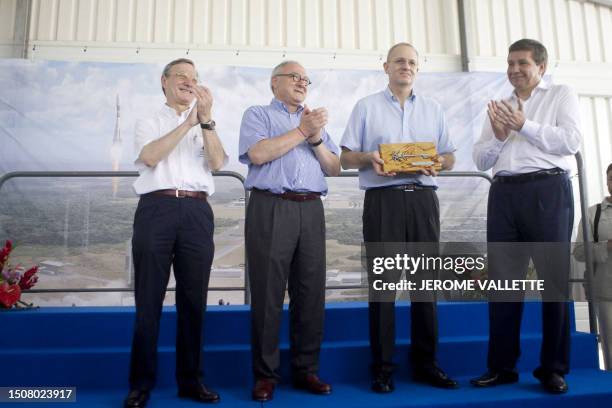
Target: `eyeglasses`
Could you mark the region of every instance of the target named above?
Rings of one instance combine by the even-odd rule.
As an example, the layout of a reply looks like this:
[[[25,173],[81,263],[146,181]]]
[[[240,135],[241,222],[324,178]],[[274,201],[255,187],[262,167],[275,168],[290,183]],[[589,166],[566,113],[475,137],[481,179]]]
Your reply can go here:
[[[306,86],[310,86],[313,82],[306,76],[301,76],[300,74],[296,73],[290,73],[286,74],[279,74],[275,75],[276,77],[281,76],[291,77],[293,81],[293,82],[298,83],[304,81],[306,85]]]
[[[193,78],[186,74],[182,72],[179,72],[171,74],[175,76],[177,80],[184,82],[188,82],[192,84],[193,85],[197,85],[198,83],[198,79],[197,77]]]

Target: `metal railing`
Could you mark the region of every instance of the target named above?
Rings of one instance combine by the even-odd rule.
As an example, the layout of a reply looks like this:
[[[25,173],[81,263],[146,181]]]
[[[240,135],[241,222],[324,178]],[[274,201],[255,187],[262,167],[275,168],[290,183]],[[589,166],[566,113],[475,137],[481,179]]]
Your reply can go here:
[[[76,178],[117,177],[137,177],[139,172],[133,171],[20,171],[6,173],[0,176],[0,191],[7,180],[17,178]],[[134,288],[66,288],[44,289],[29,289],[28,293],[61,293],[132,292]],[[583,220],[587,220],[587,193],[584,172],[584,163],[580,153],[576,153],[575,157],[577,162],[581,215]],[[585,278],[579,279],[570,279],[571,283],[585,283],[590,284],[594,269],[592,243],[585,238]],[[244,304],[250,304],[249,278],[247,257],[245,247],[244,274],[244,282],[242,286],[215,287],[209,287],[209,291],[245,291]],[[444,171],[439,173],[439,177],[480,177],[492,183],[492,178],[489,174],[482,172],[458,171]],[[245,204],[245,217],[249,199],[249,192],[245,187],[245,179],[240,173],[229,171],[219,171],[212,174],[216,177],[230,177],[238,179],[243,185]],[[591,333],[597,334],[597,322],[592,302],[588,299],[589,320]],[[328,285],[325,290],[358,289],[364,287],[361,285]],[[591,237],[590,226],[588,222],[582,222],[582,232],[584,237]],[[342,172],[338,177],[358,177],[358,172]],[[172,292],[175,288],[167,288]]]

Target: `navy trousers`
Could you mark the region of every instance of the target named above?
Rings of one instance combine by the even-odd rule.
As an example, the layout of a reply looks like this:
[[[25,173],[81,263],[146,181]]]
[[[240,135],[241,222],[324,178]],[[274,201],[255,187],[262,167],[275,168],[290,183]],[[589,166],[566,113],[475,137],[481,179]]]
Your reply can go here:
[[[490,189],[488,205],[487,240],[492,243],[502,243],[489,248],[489,279],[525,279],[530,259],[532,259],[539,279],[545,279],[545,285],[554,283],[559,286],[557,294],[566,292],[570,263],[570,243],[574,212],[571,182],[565,173],[528,181],[502,182],[496,177]],[[489,304],[489,335],[488,368],[502,371],[515,371],[520,354],[520,330],[523,308],[522,299],[509,302],[501,302],[494,299]],[[551,301],[544,299],[542,306],[543,336],[540,355],[540,370],[565,374],[569,371],[570,323],[569,302],[558,299]],[[554,247],[554,256],[550,256],[546,248],[550,248],[551,242]],[[531,243],[522,247],[513,243]]]
[[[177,327],[176,332],[176,379],[179,386],[195,385],[202,379],[201,360],[203,337],[203,323],[210,272],[214,252],[213,235],[214,226],[212,209],[207,201],[194,198],[178,198],[148,194],[141,197],[135,214],[132,243],[135,272],[135,293],[136,317],[132,347],[129,380],[131,389],[150,390],[155,384],[157,364],[157,345],[161,312],[170,273],[170,267],[173,266],[176,282]]]

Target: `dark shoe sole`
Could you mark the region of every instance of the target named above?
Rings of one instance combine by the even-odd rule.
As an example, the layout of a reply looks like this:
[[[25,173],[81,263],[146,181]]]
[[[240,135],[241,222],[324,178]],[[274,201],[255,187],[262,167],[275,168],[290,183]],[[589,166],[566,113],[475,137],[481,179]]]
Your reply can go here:
[[[437,388],[444,389],[454,389],[459,388],[459,384],[455,382],[454,384],[449,384],[447,385],[430,381],[427,379],[422,378],[418,377],[413,377],[413,381],[416,382],[432,386]]]
[[[212,403],[210,404],[219,403],[221,399],[220,397],[210,400],[203,400],[197,397],[198,396],[193,396],[189,394],[179,392],[178,394],[177,392],[177,396],[182,399],[189,399],[197,402],[204,403]]]
[[[520,380],[517,378],[515,379],[505,379],[489,383],[481,383],[477,381],[471,380],[470,379],[470,384],[475,387],[481,388],[485,388],[503,385],[515,384]]]

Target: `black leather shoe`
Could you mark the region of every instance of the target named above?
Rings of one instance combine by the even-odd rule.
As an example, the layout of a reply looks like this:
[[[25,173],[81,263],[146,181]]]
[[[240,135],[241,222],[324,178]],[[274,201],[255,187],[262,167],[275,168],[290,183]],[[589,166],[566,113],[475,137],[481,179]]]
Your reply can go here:
[[[568,386],[563,376],[555,372],[546,372],[540,368],[537,368],[533,373],[534,377],[538,379],[546,391],[551,393],[560,394],[568,392]]]
[[[326,383],[319,378],[316,374],[309,374],[304,377],[300,378],[293,381],[293,385],[297,388],[306,390],[311,393],[321,395],[328,395],[332,393],[332,388],[330,384]]]
[[[379,372],[375,374],[371,384],[371,388],[374,392],[381,393],[389,393],[394,391],[394,384],[392,374],[387,372]]]
[[[141,408],[145,407],[149,398],[149,391],[145,390],[130,390],[130,391],[124,402],[124,408]]]
[[[209,403],[216,403],[220,401],[220,397],[218,393],[208,389],[205,385],[201,384],[196,385],[179,387],[178,392],[178,396],[181,398],[191,399],[198,402]]]
[[[470,382],[473,386],[480,387],[488,387],[505,384],[510,384],[518,382],[519,377],[517,373],[513,372],[506,371],[488,370],[486,373],[479,377],[470,380]]]
[[[458,383],[454,380],[449,377],[442,369],[434,365],[434,366],[414,370],[413,375],[413,380],[419,382],[428,384],[439,388],[443,388],[450,389],[458,387]]]

